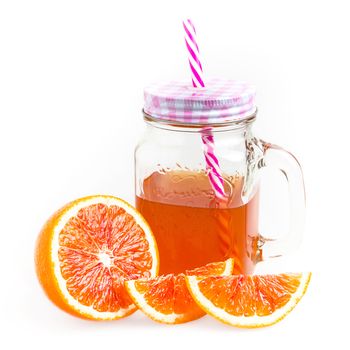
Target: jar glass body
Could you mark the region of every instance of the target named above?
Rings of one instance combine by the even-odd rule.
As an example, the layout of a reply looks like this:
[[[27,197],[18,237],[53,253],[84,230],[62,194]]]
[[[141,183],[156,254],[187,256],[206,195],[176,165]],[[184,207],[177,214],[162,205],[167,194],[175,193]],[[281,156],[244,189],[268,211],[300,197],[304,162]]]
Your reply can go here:
[[[257,172],[264,155],[264,145],[252,135],[252,125],[255,115],[245,120],[224,125],[211,125],[210,129],[214,140],[214,149],[224,184],[226,201],[219,201],[211,184],[209,176],[210,169],[205,158],[205,150],[201,135],[204,126],[177,125],[157,121],[146,116],[146,130],[135,151],[135,181],[136,207],[146,218],[155,236],[158,245],[160,262],[160,273],[179,273],[215,261],[221,261],[229,257],[235,258],[235,273],[251,273],[256,262],[262,258],[259,246],[258,221],[259,195],[259,177]]]

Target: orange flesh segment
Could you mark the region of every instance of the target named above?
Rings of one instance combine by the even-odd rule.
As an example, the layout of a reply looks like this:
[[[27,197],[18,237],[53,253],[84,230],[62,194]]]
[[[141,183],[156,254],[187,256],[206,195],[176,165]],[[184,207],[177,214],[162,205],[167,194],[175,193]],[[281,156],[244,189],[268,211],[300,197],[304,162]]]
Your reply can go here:
[[[187,288],[185,280],[185,274],[175,275],[170,274],[145,281],[135,281],[135,287],[140,294],[142,294],[147,304],[156,310],[166,315],[174,313],[178,314],[182,314],[186,313],[193,308],[197,311],[200,311],[197,305],[194,301]]]
[[[217,275],[221,275],[224,271],[228,262],[228,260],[225,261],[209,263],[209,264],[190,270],[186,270],[186,275],[191,276],[201,276],[201,277]]]
[[[281,274],[279,275],[266,275],[262,276],[254,275],[247,275],[218,276],[208,277],[202,280],[198,283],[198,287],[205,297],[211,301],[216,307],[224,309],[228,313],[235,316],[267,316],[287,304],[293,293],[299,288],[301,274]]]
[[[124,280],[150,277],[150,270],[152,266],[152,257],[149,251],[149,244],[145,238],[145,234],[141,227],[136,223],[134,218],[122,208],[115,205],[110,206],[100,203],[81,208],[76,216],[70,218],[59,234],[59,250],[58,254],[61,273],[66,282],[68,292],[83,305],[90,306],[100,312],[115,312],[122,308],[126,308],[133,303],[124,288]]]
[[[145,281],[135,281],[135,287],[139,293],[143,294],[144,298],[151,307],[164,314],[169,314],[173,312],[174,281],[174,275],[168,275],[164,276],[159,276],[158,278],[152,279]]]

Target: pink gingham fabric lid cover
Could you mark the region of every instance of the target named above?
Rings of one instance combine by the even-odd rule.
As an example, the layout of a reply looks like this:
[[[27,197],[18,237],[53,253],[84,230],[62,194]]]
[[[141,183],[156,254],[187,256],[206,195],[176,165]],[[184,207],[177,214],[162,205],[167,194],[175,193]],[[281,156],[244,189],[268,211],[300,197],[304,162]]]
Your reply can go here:
[[[242,120],[256,112],[255,97],[255,90],[254,86],[242,81],[220,79],[209,79],[206,83],[206,88],[195,88],[191,86],[189,82],[174,81],[150,85],[144,89],[144,112],[154,118],[166,121],[189,124],[201,124],[224,123]]]

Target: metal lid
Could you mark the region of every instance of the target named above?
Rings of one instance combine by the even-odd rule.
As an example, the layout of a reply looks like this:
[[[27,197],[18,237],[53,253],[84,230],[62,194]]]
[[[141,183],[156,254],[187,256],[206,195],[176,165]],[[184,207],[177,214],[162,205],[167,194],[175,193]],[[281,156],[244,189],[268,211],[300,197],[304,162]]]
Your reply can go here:
[[[250,116],[256,112],[255,97],[255,87],[245,82],[233,80],[217,79],[210,79],[206,81],[206,87],[202,88],[194,88],[188,82],[174,81],[150,85],[144,89],[144,112],[155,119],[176,122],[186,124],[207,124],[226,123],[243,120]]]

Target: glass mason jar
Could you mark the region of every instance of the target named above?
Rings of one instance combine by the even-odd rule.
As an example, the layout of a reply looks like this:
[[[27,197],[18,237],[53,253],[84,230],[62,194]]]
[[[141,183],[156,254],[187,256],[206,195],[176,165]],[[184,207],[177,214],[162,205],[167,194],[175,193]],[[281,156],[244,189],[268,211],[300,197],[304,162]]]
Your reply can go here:
[[[241,82],[215,79],[208,82],[206,88],[201,89],[193,88],[184,83],[176,82],[151,86],[145,89],[144,118],[147,130],[135,150],[135,182],[136,206],[148,222],[157,241],[160,261],[160,273],[178,273],[216,261],[221,261],[232,256],[235,261],[235,273],[253,273],[255,264],[263,259],[282,255],[299,245],[302,233],[304,218],[305,197],[302,171],[295,157],[278,146],[267,143],[255,137],[252,132],[252,125],[256,117],[255,91],[252,86]],[[288,182],[290,203],[290,229],[288,234],[278,239],[270,239],[259,233],[259,182],[261,170],[266,167],[272,167],[282,172]],[[220,187],[224,193],[224,197],[219,197]]]

